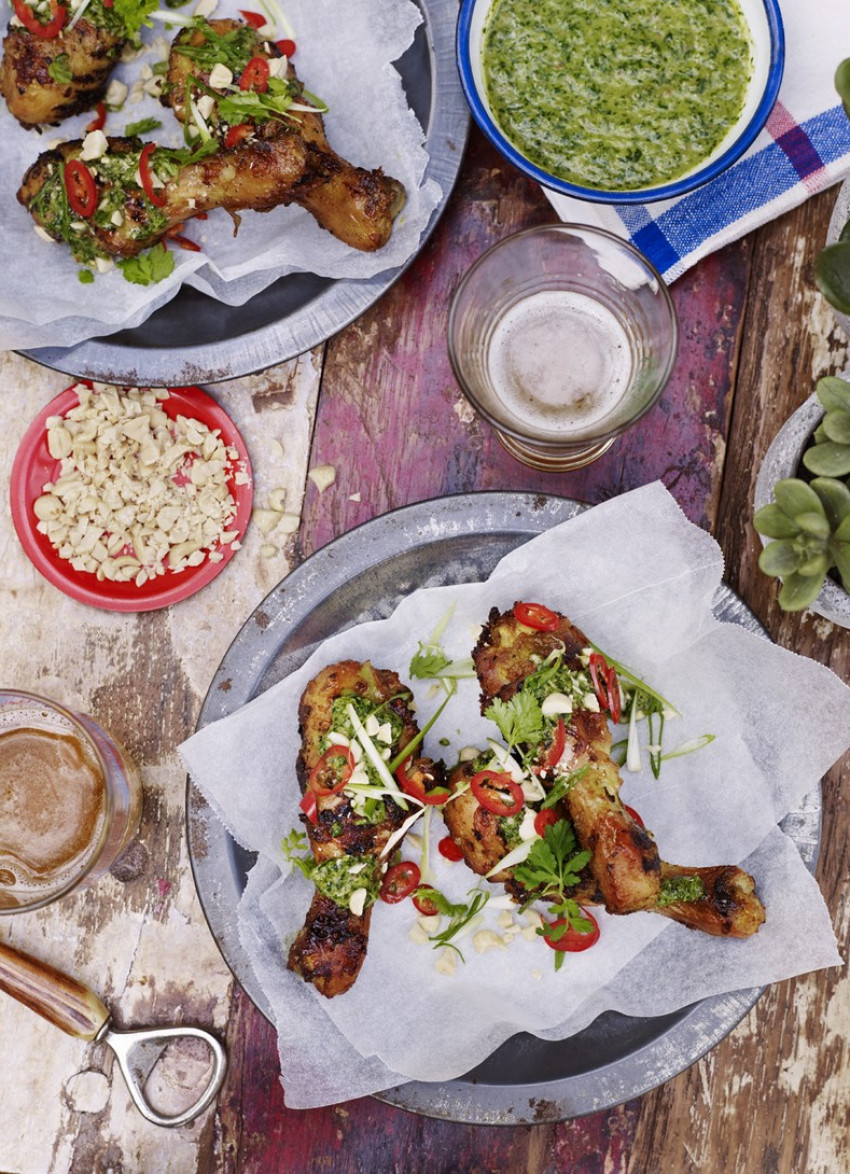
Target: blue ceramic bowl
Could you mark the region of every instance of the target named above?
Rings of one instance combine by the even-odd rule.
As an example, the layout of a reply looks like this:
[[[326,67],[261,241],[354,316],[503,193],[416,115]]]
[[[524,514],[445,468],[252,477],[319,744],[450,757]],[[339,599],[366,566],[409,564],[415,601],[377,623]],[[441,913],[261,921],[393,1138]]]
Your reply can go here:
[[[481,55],[486,22],[493,0],[462,0],[457,33],[457,53],[461,82],[475,121],[497,150],[524,173],[546,187],[561,194],[600,203],[617,204],[646,203],[678,196],[711,180],[738,159],[751,144],[765,123],[778,95],[784,67],[784,34],[778,0],[739,0],[749,26],[753,45],[754,67],[745,103],[737,121],[711,155],[687,172],[662,185],[632,190],[604,190],[567,181],[545,171],[524,156],[497,124],[488,106]]]

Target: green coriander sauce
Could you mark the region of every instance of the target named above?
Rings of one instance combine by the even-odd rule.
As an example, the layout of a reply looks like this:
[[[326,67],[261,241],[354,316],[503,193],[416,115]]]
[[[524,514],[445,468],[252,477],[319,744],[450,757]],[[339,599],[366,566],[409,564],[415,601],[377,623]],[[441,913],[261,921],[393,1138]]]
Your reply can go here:
[[[752,41],[738,0],[533,0],[494,0],[484,32],[482,58],[487,96],[493,117],[509,140],[535,165],[562,179],[590,188],[617,191],[635,190],[675,180],[705,160],[722,141],[743,110],[753,66]]]

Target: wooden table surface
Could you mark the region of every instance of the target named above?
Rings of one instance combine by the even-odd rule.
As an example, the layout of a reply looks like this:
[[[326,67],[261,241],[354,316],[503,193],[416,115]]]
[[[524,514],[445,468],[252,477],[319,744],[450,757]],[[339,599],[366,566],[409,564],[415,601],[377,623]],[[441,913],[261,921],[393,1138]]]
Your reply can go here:
[[[285,1108],[273,1030],[232,980],[206,925],[192,882],[184,833],[184,775],[174,748],[193,731],[207,686],[232,636],[262,598],[294,565],[350,527],[404,504],[444,495],[511,489],[563,495],[593,503],[660,478],[693,521],[713,532],[724,550],[728,580],[780,644],[823,662],[848,680],[850,633],[810,614],[784,616],[777,607],[775,586],[757,571],[758,541],[751,524],[754,482],[762,456],[782,422],[810,395],[817,377],[845,369],[848,343],[812,284],[812,261],[824,238],[836,191],[827,192],[698,265],[671,288],[682,326],[679,362],[659,405],[597,463],[573,474],[537,474],[514,461],[465,403],[451,374],[445,343],[448,302],[462,274],[487,245],[516,229],[556,219],[546,199],[472,133],[456,190],[432,238],[405,276],[366,314],[317,351],[257,375],[210,387],[243,429],[255,468],[257,505],[278,487],[302,522],[295,535],[250,533],[237,560],[203,593],[168,610],[125,617],[76,605],[40,579],[21,553],[6,508],[0,532],[0,624],[4,684],[42,691],[92,714],[123,740],[142,768],[146,802],[140,835],[125,859],[94,887],[41,913],[4,919],[0,937],[88,982],[110,1005],[120,1026],[195,1022],[220,1032],[230,1052],[230,1071],[217,1104],[193,1125],[173,1132],[147,1124],[133,1108],[104,1048],[68,1038],[10,999],[0,997],[0,1170],[5,1174],[448,1174],[656,1173],[840,1174],[850,1168],[850,985],[842,967],[773,985],[727,1039],[669,1083],[629,1103],[575,1121],[531,1126],[476,1126],[423,1118],[370,1099],[301,1112]],[[824,779],[823,841],[817,874],[843,950],[849,937],[850,873],[846,833],[848,758]],[[14,354],[0,355],[0,387],[12,409],[0,446],[6,471],[29,419],[69,380]],[[335,483],[320,493],[306,473],[321,464],[335,467]]]

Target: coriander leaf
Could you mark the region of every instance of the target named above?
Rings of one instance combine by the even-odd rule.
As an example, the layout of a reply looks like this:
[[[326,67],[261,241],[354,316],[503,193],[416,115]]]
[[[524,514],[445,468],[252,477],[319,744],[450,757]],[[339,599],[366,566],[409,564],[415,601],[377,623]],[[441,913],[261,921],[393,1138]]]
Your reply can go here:
[[[466,904],[453,903],[437,890],[427,888],[421,893],[435,904],[440,913],[450,918],[448,926],[439,933],[428,937],[435,947],[446,946],[453,949],[463,958],[461,951],[453,944],[452,939],[473,920],[488,901],[490,893],[475,888],[469,891],[470,901]]]
[[[78,279],[81,284],[89,284],[94,282],[94,273],[89,269],[82,269],[78,271]]]
[[[308,841],[305,834],[297,830],[293,829],[288,836],[284,837],[281,844],[286,859],[293,865],[299,868],[305,877],[309,880],[316,866],[316,860],[309,854],[300,855],[306,849]]]
[[[159,7],[159,0],[114,0],[113,11],[121,20],[129,37],[135,37],[143,25],[151,25],[148,16]]]
[[[485,717],[495,722],[507,743],[509,750],[520,744],[539,740],[544,732],[544,720],[540,704],[532,695],[520,691],[509,701],[505,702],[499,698],[495,699],[485,712]]]
[[[125,128],[124,134],[128,137],[132,137],[147,134],[161,127],[162,123],[158,120],[151,117],[132,123],[128,123]]]
[[[412,657],[409,668],[410,675],[419,679],[435,677],[439,676],[439,670],[450,664],[449,658],[440,650],[424,645],[419,641],[419,652]]]
[[[565,890],[577,884],[582,870],[590,861],[590,851],[579,851],[573,827],[569,820],[564,819],[546,827],[543,839],[535,842],[526,860],[513,869],[514,879],[529,890],[540,890],[543,896],[564,896]]]
[[[411,676],[421,679],[455,679],[476,676],[471,657],[458,660],[450,660],[439,644],[419,642],[419,651],[412,657],[409,668]]]
[[[155,284],[169,276],[173,272],[174,264],[174,257],[165,247],[162,243],[158,243],[146,252],[117,262],[118,267],[127,281],[134,284],[145,285]]]

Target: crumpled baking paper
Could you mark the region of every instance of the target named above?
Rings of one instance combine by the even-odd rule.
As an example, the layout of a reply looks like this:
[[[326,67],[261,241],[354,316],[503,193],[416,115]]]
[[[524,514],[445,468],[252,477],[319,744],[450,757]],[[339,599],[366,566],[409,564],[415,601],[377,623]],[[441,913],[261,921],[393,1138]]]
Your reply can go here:
[[[297,207],[244,213],[236,236],[231,217],[221,209],[211,213],[208,220],[188,223],[185,234],[203,246],[200,253],[174,248],[175,270],[169,279],[148,287],[129,284],[116,267],[85,285],[78,280],[79,267],[65,245],[41,241],[28,212],[17,202],[16,193],[27,168],[55,140],[83,138],[91,111],[40,133],[23,130],[0,101],[0,129],[4,145],[0,169],[0,259],[5,277],[0,290],[0,349],[65,346],[139,324],[187,284],[229,305],[240,306],[279,278],[293,272],[307,272],[334,278],[367,278],[403,264],[412,256],[441,196],[439,185],[423,177],[428,160],[422,128],[410,108],[394,63],[410,45],[423,13],[411,0],[347,0],[342,16],[336,0],[285,0],[282,7],[296,35],[295,67],[305,86],[330,106],[324,123],[332,149],[358,166],[382,169],[404,183],[408,200],[385,249],[365,254],[346,246],[319,227],[307,211]],[[122,134],[127,124],[150,116],[161,120],[161,128],[144,137],[166,146],[183,146],[182,131],[171,111],[150,95],[140,102],[128,101],[121,112],[107,114],[106,134]],[[158,22],[142,33],[148,51],[113,74],[130,85],[144,69],[164,60],[175,31]],[[213,18],[238,16],[241,0],[219,0]],[[9,0],[0,0],[0,19],[5,27],[11,8]]]
[[[723,570],[721,551],[710,536],[687,521],[666,489],[657,482],[595,507],[524,544],[502,560],[487,582],[419,590],[404,600],[389,619],[353,627],[323,643],[301,668],[238,711],[194,734],[180,749],[192,779],[239,843],[260,853],[238,910],[240,936],[278,1025],[283,1086],[290,1107],[312,1107],[372,1093],[409,1079],[442,1081],[462,1075],[518,1030],[557,1040],[577,1033],[606,1008],[641,1017],[666,1013],[711,995],[750,988],[841,962],[826,905],[792,841],[776,825],[810,798],[823,774],[850,744],[850,690],[829,670],[711,613]],[[416,916],[411,902],[375,906],[367,960],[352,991],[328,1001],[285,968],[288,947],[309,906],[311,886],[285,862],[280,839],[298,824],[297,705],[304,686],[322,666],[348,656],[395,669],[405,679],[419,640],[426,640],[450,606],[454,609],[443,642],[451,657],[467,656],[491,607],[508,608],[519,598],[538,601],[565,612],[598,645],[634,669],[676,705],[682,715],[665,724],[665,750],[707,733],[716,739],[696,753],[669,760],[656,782],[649,769],[623,773],[623,800],[640,812],[668,862],[697,865],[740,863],[754,874],[768,917],[756,936],[745,941],[710,938],[648,912],[613,918],[600,911],[601,941],[586,953],[570,954],[556,974],[552,953],[539,938],[516,936],[509,948],[477,952],[469,935],[457,941],[465,959],[451,976],[436,970],[439,952],[408,937]],[[478,683],[466,680],[426,740],[428,752],[452,764],[459,750],[497,732],[478,712]],[[439,815],[431,816],[432,882],[454,900],[462,900],[477,880],[464,865],[444,862],[435,847],[445,830]],[[413,682],[422,723],[439,703],[426,682]],[[485,926],[501,931],[493,899],[485,909]],[[408,843],[403,855],[418,860],[418,851]]]

